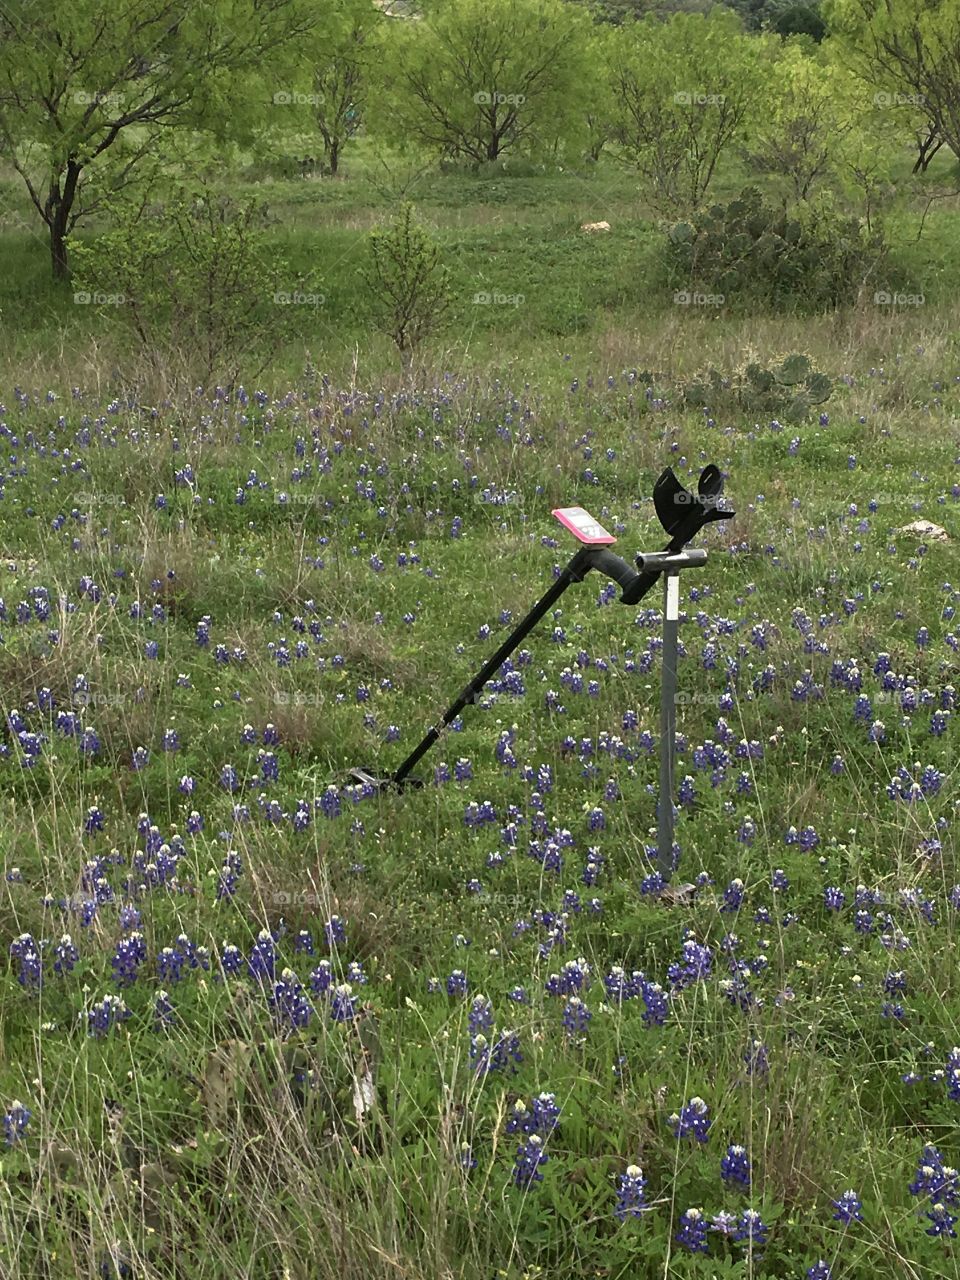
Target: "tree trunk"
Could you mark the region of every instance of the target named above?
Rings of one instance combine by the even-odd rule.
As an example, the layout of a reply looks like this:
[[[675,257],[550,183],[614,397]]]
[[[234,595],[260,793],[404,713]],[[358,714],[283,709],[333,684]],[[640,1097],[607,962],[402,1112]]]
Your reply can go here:
[[[327,146],[327,156],[329,172],[331,176],[336,176],[338,172],[339,156],[340,145],[338,140],[334,140]]]
[[[943,145],[944,140],[938,137],[939,131],[937,125],[929,125],[926,130],[926,137],[916,134],[916,142],[918,154],[912,170],[913,174],[925,173],[932,159]]]
[[[67,161],[65,173],[52,175],[45,207],[45,215],[50,235],[51,263],[54,280],[66,280],[69,276],[69,268],[66,239],[82,166],[72,158]],[[61,175],[64,180],[61,187]]]

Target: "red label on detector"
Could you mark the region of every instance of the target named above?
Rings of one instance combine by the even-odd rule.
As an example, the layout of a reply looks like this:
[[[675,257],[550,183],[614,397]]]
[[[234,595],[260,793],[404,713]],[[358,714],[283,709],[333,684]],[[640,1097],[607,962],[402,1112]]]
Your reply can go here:
[[[610,545],[617,540],[587,511],[581,507],[567,507],[553,510],[552,514],[577,538],[583,543],[591,545]]]

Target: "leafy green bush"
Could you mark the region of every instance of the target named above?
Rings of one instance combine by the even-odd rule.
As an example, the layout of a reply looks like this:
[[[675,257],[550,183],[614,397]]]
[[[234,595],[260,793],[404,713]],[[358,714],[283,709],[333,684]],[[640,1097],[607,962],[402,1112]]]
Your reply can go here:
[[[671,287],[696,288],[723,296],[727,304],[762,302],[777,308],[822,309],[853,300],[865,278],[885,250],[881,231],[867,232],[858,218],[842,213],[828,196],[821,196],[793,212],[765,201],[758,187],[747,187],[732,201],[703,209],[690,220],[678,222],[669,228],[666,240],[666,257]]]
[[[733,375],[726,375],[712,368],[696,376],[681,388],[681,397],[686,407],[693,409],[709,408],[712,413],[737,412],[780,418],[793,422],[802,420],[815,407],[825,402],[832,392],[833,383],[827,375],[815,371],[809,357],[800,353],[793,353],[778,361],[765,366],[755,362],[748,363]]]
[[[403,202],[390,224],[372,231],[369,240],[369,264],[362,274],[369,290],[372,323],[395,343],[405,371],[410,369],[416,349],[445,322],[450,303],[449,273],[442,261],[439,246],[416,218],[411,202]]]
[[[94,241],[72,241],[74,300],[94,305],[104,319],[136,339],[150,364],[188,376],[216,377],[231,385],[256,350],[263,368],[295,328],[295,317],[303,315],[302,303],[318,306],[324,302],[314,283],[294,275],[267,240],[268,215],[263,203],[253,198],[238,202],[199,185],[178,187],[173,197],[162,204],[119,205],[113,208],[114,226]]]

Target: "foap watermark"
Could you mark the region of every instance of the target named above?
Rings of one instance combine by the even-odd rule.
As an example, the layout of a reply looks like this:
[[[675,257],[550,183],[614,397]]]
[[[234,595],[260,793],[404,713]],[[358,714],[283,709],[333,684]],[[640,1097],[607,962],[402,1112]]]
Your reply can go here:
[[[923,106],[926,102],[925,96],[921,94],[905,94],[897,92],[879,92],[874,95],[873,100],[874,105],[878,107],[905,106]]]
[[[277,691],[274,701],[279,706],[306,707],[319,708],[321,704],[321,699],[319,694],[315,692],[305,693],[301,691]]]
[[[674,702],[675,706],[696,705],[718,706],[721,701],[721,695],[705,692],[698,693],[692,692],[679,691],[674,694]]]
[[[84,491],[77,494],[77,503],[89,507],[102,505],[113,506],[124,506],[125,502],[124,496],[116,493],[104,493],[100,494]]]
[[[675,493],[673,500],[676,505],[687,505],[696,504],[705,508],[711,508],[722,509],[723,495],[713,494],[695,494],[685,490]]]
[[[499,506],[519,506],[522,501],[521,495],[515,491],[497,491],[487,489],[473,495],[473,501],[476,505]]]
[[[305,506],[318,506],[323,504],[325,500],[322,495],[311,493],[290,493],[283,491],[274,494],[274,502],[278,505]]]
[[[474,295],[473,301],[474,305],[510,305],[517,307],[525,302],[525,294],[507,294],[494,291],[495,292],[479,292]]]
[[[73,300],[76,305],[119,306],[126,305],[126,296],[123,292],[113,293],[105,293],[97,291],[76,291],[73,296]]]
[[[903,292],[890,292],[882,290],[874,293],[874,304],[879,305],[904,306],[919,306],[924,304],[925,299],[923,293],[915,294]]]
[[[307,293],[296,291],[276,291],[273,296],[273,302],[277,305],[296,305],[318,307],[323,306],[326,300],[324,294]]]
[[[274,891],[267,895],[269,902],[274,906],[284,906],[295,905],[313,907],[323,906],[324,900],[320,895],[311,890],[280,890]]]
[[[720,294],[710,294],[693,291],[681,290],[673,292],[674,304],[686,306],[712,306],[719,307],[724,305],[726,295]]]
[[[473,102],[477,105],[505,105],[518,106],[523,104],[527,98],[522,94],[506,94],[499,92],[492,92],[480,91],[473,95]]]
[[[293,90],[279,90],[273,94],[272,100],[274,105],[283,106],[289,105],[318,107],[323,105],[325,101],[324,95],[320,93],[305,93]]]
[[[125,707],[131,700],[128,696],[120,693],[100,693],[81,691],[74,692],[71,696],[72,703],[75,707],[96,708]]]
[[[678,91],[673,97],[674,104],[681,105],[714,106],[723,105],[726,101],[726,94],[708,94],[697,92]]]
[[[127,95],[114,91],[106,92],[96,91],[77,91],[71,96],[74,104],[80,106],[89,106],[94,105],[120,108],[123,104]]]

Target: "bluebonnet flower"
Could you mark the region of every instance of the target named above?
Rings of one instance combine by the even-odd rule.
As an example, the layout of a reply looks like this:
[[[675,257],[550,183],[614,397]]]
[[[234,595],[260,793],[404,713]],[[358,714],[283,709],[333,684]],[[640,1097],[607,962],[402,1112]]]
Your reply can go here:
[[[639,1218],[647,1208],[645,1197],[646,1181],[639,1165],[630,1165],[619,1178],[617,1189],[617,1203],[613,1213],[621,1223],[628,1218]]]
[[[499,1072],[516,1073],[518,1064],[523,1061],[519,1038],[516,1032],[507,1030],[500,1035],[491,1044],[482,1033],[478,1034],[471,1038],[470,1057],[476,1074],[483,1076]]]
[[[54,971],[57,976],[64,976],[71,973],[79,958],[78,951],[69,934],[63,934],[54,952]]]
[[[697,981],[709,977],[712,966],[712,952],[709,946],[698,944],[694,938],[688,938],[683,942],[681,962],[668,965],[667,975],[676,991],[682,990]]]
[[[448,995],[462,997],[466,995],[468,984],[466,976],[462,970],[453,970],[447,979],[446,988]]]
[[[821,1259],[808,1268],[806,1272],[806,1280],[832,1280],[832,1268],[825,1261]]]
[[[833,1215],[834,1220],[841,1222],[846,1226],[856,1221],[862,1222],[861,1210],[862,1206],[860,1199],[854,1190],[850,1189],[843,1192],[840,1197],[832,1202],[835,1211]]]
[[[912,1195],[944,1203],[955,1208],[960,1202],[960,1177],[956,1169],[944,1165],[942,1154],[936,1146],[927,1143],[923,1149],[914,1180],[909,1185],[909,1190]]]
[[[953,1238],[957,1238],[957,1232],[953,1229],[959,1217],[949,1212],[947,1206],[939,1202],[933,1204],[925,1215],[932,1225],[926,1229],[926,1234],[935,1237],[949,1236]]]
[[[736,878],[730,882],[723,894],[723,904],[720,908],[721,913],[728,913],[737,912],[742,904],[744,893],[744,885],[742,879]]]
[[[757,1211],[749,1208],[742,1212],[738,1221],[737,1229],[732,1238],[735,1243],[747,1243],[751,1246],[763,1246],[767,1241],[768,1229]]]
[[[751,1181],[751,1168],[746,1149],[742,1146],[733,1144],[729,1146],[720,1163],[721,1176],[724,1182],[738,1185],[749,1189]]]
[[[229,976],[234,976],[240,973],[244,965],[244,961],[242,953],[235,945],[224,942],[220,956],[221,965],[224,972]]]
[[[39,947],[30,933],[23,933],[10,944],[9,955],[18,962],[17,979],[21,986],[28,990],[39,990],[42,985],[42,962]]]
[[[473,999],[468,1017],[468,1026],[474,1034],[490,1030],[493,1026],[494,1016],[491,1002],[484,995],[477,995]]]
[[[674,1238],[677,1243],[691,1252],[707,1254],[709,1250],[707,1239],[707,1224],[701,1208],[689,1208],[680,1216],[680,1224]]]
[[[753,1039],[744,1053],[744,1063],[747,1075],[766,1075],[771,1068],[767,1055],[767,1048],[757,1039]]]
[[[677,1140],[690,1136],[694,1137],[699,1143],[707,1142],[710,1126],[709,1107],[701,1097],[694,1097],[682,1107],[680,1113],[674,1113],[669,1117],[667,1122]]]
[[[468,1142],[463,1142],[458,1153],[458,1162],[463,1169],[469,1172],[476,1168],[478,1164],[477,1158],[473,1155],[471,1147]]]
[[[222,768],[220,774],[220,784],[223,789],[231,793],[238,791],[240,787],[240,781],[236,769],[230,764],[225,764]]]
[[[346,942],[346,930],[344,922],[338,915],[334,915],[327,922],[324,927],[324,934],[328,948],[332,950],[338,945]]]
[[[3,1117],[3,1126],[5,1139],[8,1146],[14,1146],[25,1133],[31,1117],[31,1112],[20,1100],[14,1100]]]
[[[157,991],[154,1003],[154,1023],[159,1030],[170,1025],[174,1020],[174,1009],[167,992],[161,989]]]
[[[643,982],[641,993],[645,1008],[641,1020],[648,1026],[661,1026],[665,1024],[669,1010],[669,998],[667,992],[657,983]]]
[[[548,1092],[542,1092],[535,1097],[531,1098],[529,1104],[519,1100],[515,1103],[513,1112],[506,1125],[506,1133],[521,1132],[525,1134],[535,1134],[546,1136],[553,1132],[559,1121],[560,1109],[556,1103],[555,1095]]]
[[[311,973],[309,977],[309,981],[311,988],[315,994],[323,994],[330,990],[333,984],[333,971],[329,960],[323,959]]]
[[[562,1021],[567,1036],[575,1037],[586,1031],[592,1018],[592,1013],[578,996],[569,996],[565,1003]]]
[[[518,1147],[512,1178],[514,1185],[522,1189],[528,1188],[535,1182],[540,1182],[544,1179],[540,1169],[549,1159],[542,1149],[542,1139],[536,1134],[532,1134],[526,1141]]]
[[[261,930],[253,947],[248,962],[248,974],[255,980],[261,982],[265,979],[274,979],[276,963],[276,955],[274,939],[270,932],[266,930]]]
[[[275,982],[268,999],[276,1028],[291,1033],[306,1026],[313,1014],[313,1009],[295,972],[288,967],[282,971],[279,981]]]
[[[549,976],[545,984],[546,993],[553,996],[570,995],[576,994],[584,990],[589,986],[591,969],[584,957],[580,957],[576,960],[571,960],[565,963],[560,974],[553,974]]]
[[[105,1038],[111,1029],[130,1017],[131,1013],[120,996],[108,994],[98,1003],[94,1003],[86,1014],[88,1034],[95,1038]],[[85,1015],[81,1012],[79,1019],[83,1020]]]
[[[295,953],[311,956],[315,954],[313,938],[308,930],[302,929],[295,935],[293,944]]]
[[[331,1018],[337,1022],[350,1021],[357,1016],[356,1004],[358,999],[352,994],[352,987],[347,983],[337,985],[334,989],[333,997],[331,1001]]]
[[[734,1215],[725,1211],[720,1211],[711,1218],[710,1225],[710,1229],[728,1237],[733,1236],[737,1229],[737,1220]]]
[[[115,982],[121,987],[133,985],[138,977],[140,967],[146,958],[146,946],[142,934],[136,931],[121,939],[117,946],[111,963]]]
[[[835,886],[828,886],[824,891],[824,904],[827,909],[833,911],[838,911],[842,909],[846,900],[846,896],[840,888]]]

